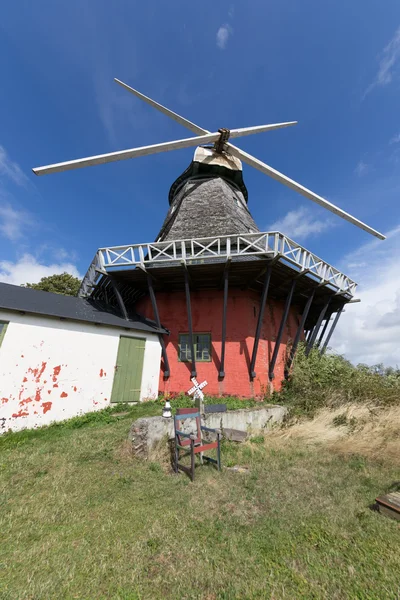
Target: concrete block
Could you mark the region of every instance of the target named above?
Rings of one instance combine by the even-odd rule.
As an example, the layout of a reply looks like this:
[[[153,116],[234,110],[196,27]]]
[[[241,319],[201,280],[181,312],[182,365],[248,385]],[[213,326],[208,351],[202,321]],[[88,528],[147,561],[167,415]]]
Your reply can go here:
[[[218,413],[210,413],[203,415],[202,423],[207,427],[224,429],[244,431],[248,434],[264,432],[276,424],[282,423],[288,412],[286,407],[278,405],[273,405],[266,407],[236,410]],[[161,416],[141,418],[132,423],[128,438],[131,442],[134,455],[146,459],[150,457],[153,450],[163,439],[172,439],[174,435],[174,425],[173,418],[167,420]],[[194,424],[191,419],[186,419],[184,429],[189,431],[194,430]]]

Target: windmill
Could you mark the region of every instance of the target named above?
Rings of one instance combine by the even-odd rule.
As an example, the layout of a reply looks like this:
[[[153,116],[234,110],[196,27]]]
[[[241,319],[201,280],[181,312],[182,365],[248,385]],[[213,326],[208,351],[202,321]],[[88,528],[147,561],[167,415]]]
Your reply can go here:
[[[295,125],[295,121],[211,132],[186,119],[115,78],[120,86],[188,129],[197,136],[34,168],[35,175],[55,173],[184,148],[196,147],[192,163],[172,184],[169,194],[169,210],[155,242],[116,247],[105,247],[98,250],[82,283],[80,294],[119,312],[128,319],[131,312],[138,311],[164,324],[171,332],[168,340],[161,339],[163,359],[160,389],[174,391],[185,391],[189,379],[200,373],[208,380],[210,393],[230,393],[247,396],[259,393],[268,385],[277,388],[290,367],[299,342],[305,336],[308,351],[317,344],[324,352],[345,305],[354,299],[356,284],[342,273],[280,232],[260,232],[247,207],[248,196],[242,173],[242,162],[255,168],[370,234],[383,240],[385,236],[360,220],[231,143],[233,139]],[[335,314],[332,326],[328,329],[331,317]]]

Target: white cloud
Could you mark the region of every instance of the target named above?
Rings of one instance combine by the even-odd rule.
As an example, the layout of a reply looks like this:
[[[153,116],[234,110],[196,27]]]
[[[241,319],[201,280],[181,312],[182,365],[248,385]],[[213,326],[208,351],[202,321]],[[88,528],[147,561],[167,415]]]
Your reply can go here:
[[[390,142],[388,143],[392,144],[396,144],[400,142],[400,133],[397,134],[391,138]]]
[[[323,220],[313,217],[310,210],[304,207],[300,207],[299,209],[289,212],[281,219],[273,223],[267,227],[267,230],[272,231],[279,231],[292,238],[296,241],[303,240],[308,237],[319,234],[333,226],[332,221],[328,218]]]
[[[355,173],[360,177],[367,174],[370,169],[369,167],[364,161],[360,160],[357,165],[355,169]]]
[[[219,28],[217,33],[216,36],[216,40],[217,46],[221,49],[225,49],[227,45],[230,35],[232,35],[233,31],[230,25],[228,24],[224,24]]]
[[[364,94],[364,97],[374,88],[378,86],[385,86],[392,82],[396,67],[400,57],[400,28],[399,26],[393,37],[383,50],[381,54],[378,71],[374,80],[368,87]]]
[[[12,284],[19,285],[27,283],[36,283],[43,277],[50,276],[54,274],[59,274],[66,272],[74,276],[81,278],[77,268],[74,264],[67,262],[48,264],[44,264],[44,262],[39,262],[32,254],[24,254],[20,259],[15,262],[9,261],[0,261],[0,281]]]
[[[347,257],[341,266],[342,270],[360,283],[356,296],[361,299],[360,303],[348,305],[340,320],[331,342],[332,347],[335,351],[345,355],[355,363],[377,364],[382,362],[386,365],[400,366],[400,279],[398,274],[400,269],[400,226],[388,233],[386,241],[375,240],[364,245]]]
[[[34,219],[28,213],[14,209],[9,203],[4,203],[0,205],[0,234],[14,242],[23,237],[24,231],[29,227],[34,226]]]
[[[4,147],[0,145],[0,174],[9,178],[15,183],[19,185],[24,185],[28,182],[28,178],[23,172],[19,165],[11,160],[8,155]]]

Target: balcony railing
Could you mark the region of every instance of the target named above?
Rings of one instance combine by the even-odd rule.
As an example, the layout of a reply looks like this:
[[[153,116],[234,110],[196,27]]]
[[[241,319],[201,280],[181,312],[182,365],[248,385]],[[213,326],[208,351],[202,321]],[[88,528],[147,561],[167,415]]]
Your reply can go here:
[[[286,236],[278,232],[265,232],[246,234],[160,242],[101,248],[97,252],[83,280],[80,291],[80,296],[89,296],[96,283],[101,275],[119,268],[145,268],[162,264],[178,264],[184,261],[189,265],[198,263],[205,264],[213,262],[217,259],[258,256],[273,259],[277,259],[294,268],[296,272],[307,272],[311,277],[315,277],[322,283],[333,287],[339,293],[354,296],[357,284],[344,274]]]

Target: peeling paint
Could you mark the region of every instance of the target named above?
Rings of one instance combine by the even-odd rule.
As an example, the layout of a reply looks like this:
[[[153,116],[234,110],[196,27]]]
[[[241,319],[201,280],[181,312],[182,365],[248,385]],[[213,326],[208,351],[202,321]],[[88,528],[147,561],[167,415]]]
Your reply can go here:
[[[32,369],[33,368],[28,368],[28,373],[29,373],[33,374],[36,383],[40,383],[40,379],[43,373],[46,368],[47,364],[46,362],[42,362],[41,367],[36,368]]]
[[[18,413],[13,413],[12,416],[14,418],[29,416],[29,413],[21,409]]]
[[[61,370],[61,365],[60,365],[53,368],[53,374],[52,376],[53,382],[56,382]]]
[[[12,319],[4,319],[11,322],[10,329],[15,328],[14,334],[7,338],[12,343],[8,353],[3,353],[0,368],[0,436],[8,428],[17,431],[27,427],[37,427],[87,412],[97,410],[108,405],[112,388],[113,370],[118,350],[120,331],[111,330],[103,333],[91,326],[84,326],[65,323],[60,327],[52,327],[53,321],[43,317],[15,314]],[[158,387],[158,364],[161,352],[157,335],[148,333],[144,363],[144,377],[146,389],[153,384]],[[21,354],[21,347],[26,348]]]
[[[20,401],[19,404],[19,406],[23,406],[33,401],[31,397],[29,397],[25,399]]]
[[[52,403],[52,402],[44,402],[40,405],[43,407],[43,414],[46,414],[50,409],[51,411]]]

